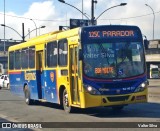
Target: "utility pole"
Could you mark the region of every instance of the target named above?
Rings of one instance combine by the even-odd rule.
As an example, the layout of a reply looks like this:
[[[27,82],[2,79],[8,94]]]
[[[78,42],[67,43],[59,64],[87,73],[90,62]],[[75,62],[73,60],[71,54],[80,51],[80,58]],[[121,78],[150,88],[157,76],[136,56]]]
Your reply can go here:
[[[22,23],[22,37],[23,43],[25,41],[24,28],[24,23]]]
[[[82,1],[82,21],[83,19],[83,13],[84,15],[83,10],[83,0]]]
[[[154,39],[154,28],[155,18],[155,14],[153,8],[147,4],[144,4],[147,6],[152,10],[153,14],[153,41]]]
[[[94,4],[98,3],[97,2],[97,0],[91,0],[91,25],[94,25],[95,18],[94,15]]]
[[[6,52],[5,45],[6,47],[5,42],[5,25],[4,27],[4,54],[6,54]],[[4,26],[5,24],[5,0],[4,1]]]

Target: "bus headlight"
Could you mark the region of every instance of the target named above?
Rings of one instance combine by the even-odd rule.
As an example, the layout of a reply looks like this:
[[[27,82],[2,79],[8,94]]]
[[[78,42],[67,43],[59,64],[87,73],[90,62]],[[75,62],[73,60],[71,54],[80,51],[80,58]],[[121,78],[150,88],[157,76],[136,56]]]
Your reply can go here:
[[[100,95],[100,92],[96,89],[93,87],[89,85],[84,85],[85,90],[90,94],[93,95]]]
[[[145,90],[146,87],[147,89],[148,83],[147,81],[142,83],[136,88],[137,89],[133,92],[140,92]]]

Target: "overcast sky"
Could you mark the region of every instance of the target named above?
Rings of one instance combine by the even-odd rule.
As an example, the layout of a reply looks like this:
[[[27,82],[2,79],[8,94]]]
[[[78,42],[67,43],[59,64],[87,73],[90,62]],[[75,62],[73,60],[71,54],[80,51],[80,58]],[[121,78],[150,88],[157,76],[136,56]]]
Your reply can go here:
[[[21,36],[22,32],[22,23],[24,23],[25,29],[25,35],[28,35],[28,30],[32,30],[36,28],[34,23],[36,23],[37,28],[44,25],[47,28],[37,30],[38,35],[46,33],[53,31],[58,30],[59,25],[69,26],[69,18],[78,19],[82,19],[82,14],[75,9],[62,3],[58,2],[58,0],[5,0],[5,24],[10,27],[15,29]],[[95,6],[95,18],[99,16],[104,10],[121,3],[127,3],[127,6],[120,6],[109,10],[102,15],[98,20],[98,24],[107,24],[115,25],[113,24],[124,25],[134,25],[139,26],[142,31],[142,34],[146,35],[148,39],[153,39],[153,14],[152,9],[144,5],[147,4],[152,7],[155,13],[155,22],[154,27],[155,25],[154,38],[156,39],[160,39],[160,25],[159,27],[160,19],[160,7],[159,0],[96,0],[99,2]],[[65,1],[70,4],[73,5],[82,11],[82,1],[83,1],[83,10],[90,18],[91,14],[91,0],[66,0]],[[11,39],[21,40],[21,37],[14,31],[6,27],[6,39]],[[4,0],[0,0],[0,24],[4,24]],[[0,26],[0,39],[4,39],[4,27]],[[33,31],[30,37],[36,37],[36,31]],[[32,21],[30,19],[34,19],[34,22]],[[28,39],[29,35],[25,38]]]

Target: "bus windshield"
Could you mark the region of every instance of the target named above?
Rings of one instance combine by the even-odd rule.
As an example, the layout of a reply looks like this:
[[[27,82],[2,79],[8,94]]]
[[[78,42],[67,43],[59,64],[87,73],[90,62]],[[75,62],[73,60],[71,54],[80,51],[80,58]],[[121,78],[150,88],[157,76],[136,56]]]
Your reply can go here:
[[[83,46],[83,63],[84,75],[86,75],[88,77],[103,79],[109,79],[107,78],[116,79],[131,77],[139,75],[143,73],[144,73],[144,56],[143,47],[142,43],[138,42],[121,42],[105,43],[100,42],[96,43],[85,43]]]

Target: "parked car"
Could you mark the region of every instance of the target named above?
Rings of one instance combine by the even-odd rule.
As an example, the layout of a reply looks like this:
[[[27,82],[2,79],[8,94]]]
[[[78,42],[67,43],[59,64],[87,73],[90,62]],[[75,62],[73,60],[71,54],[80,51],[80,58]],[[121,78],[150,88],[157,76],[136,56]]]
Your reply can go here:
[[[9,77],[6,75],[1,75],[0,78],[0,88],[5,88],[9,89]]]
[[[151,74],[150,78],[160,78],[160,72],[158,67],[156,68],[151,68],[150,71],[150,76]]]

